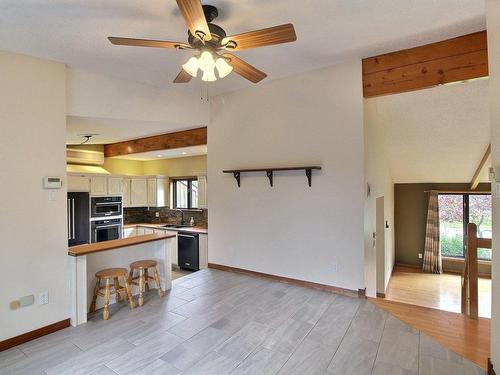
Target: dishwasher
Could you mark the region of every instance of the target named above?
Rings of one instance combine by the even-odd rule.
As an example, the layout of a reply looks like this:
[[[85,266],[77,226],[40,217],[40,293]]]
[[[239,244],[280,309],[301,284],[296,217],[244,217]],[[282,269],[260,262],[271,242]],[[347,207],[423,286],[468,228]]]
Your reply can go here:
[[[181,269],[185,269],[195,271],[199,271],[199,235],[189,232],[184,232],[180,231],[177,236],[178,242],[178,264]]]

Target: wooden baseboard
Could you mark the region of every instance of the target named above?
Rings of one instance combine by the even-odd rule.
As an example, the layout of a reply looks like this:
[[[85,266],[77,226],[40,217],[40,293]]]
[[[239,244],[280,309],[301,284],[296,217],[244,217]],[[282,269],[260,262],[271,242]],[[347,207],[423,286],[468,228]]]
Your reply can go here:
[[[362,298],[366,298],[366,289],[360,289],[357,291],[349,289],[343,288],[312,282],[290,278],[271,274],[263,273],[255,271],[239,268],[218,264],[212,263],[208,263],[208,267],[224,271],[239,273],[245,274],[257,277],[265,278],[309,288],[321,290],[339,294],[346,295],[352,297]]]
[[[381,293],[377,292],[376,295],[378,298],[386,298],[386,297],[385,293]]]
[[[0,352],[5,350],[27,342],[35,339],[49,334],[68,327],[70,326],[70,319],[66,319],[61,321],[45,326],[23,334],[10,338],[0,342]]]
[[[491,363],[491,358],[488,358],[488,364],[487,368],[488,372],[486,373],[489,375],[496,375],[495,370],[494,372],[492,361]]]

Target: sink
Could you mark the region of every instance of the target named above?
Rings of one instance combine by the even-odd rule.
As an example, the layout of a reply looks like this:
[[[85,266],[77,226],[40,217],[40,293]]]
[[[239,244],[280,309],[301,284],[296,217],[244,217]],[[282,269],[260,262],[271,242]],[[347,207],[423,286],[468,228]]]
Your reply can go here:
[[[164,225],[160,227],[165,228],[182,228],[189,227],[189,225],[179,225],[171,224],[173,225],[168,224],[170,225]]]

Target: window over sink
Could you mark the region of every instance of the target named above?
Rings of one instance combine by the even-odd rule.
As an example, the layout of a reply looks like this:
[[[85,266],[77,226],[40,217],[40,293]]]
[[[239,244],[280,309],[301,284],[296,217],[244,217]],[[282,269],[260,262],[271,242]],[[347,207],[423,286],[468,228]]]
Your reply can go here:
[[[173,179],[172,183],[173,201],[173,208],[182,209],[187,209],[198,208],[198,181],[196,177],[185,178]]]

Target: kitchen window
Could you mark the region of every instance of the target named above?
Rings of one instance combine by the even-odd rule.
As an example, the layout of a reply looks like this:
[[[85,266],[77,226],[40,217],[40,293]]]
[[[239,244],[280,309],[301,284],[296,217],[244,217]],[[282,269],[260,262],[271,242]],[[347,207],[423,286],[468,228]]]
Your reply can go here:
[[[464,258],[465,251],[467,240],[466,235],[468,222],[477,224],[478,237],[487,238],[491,238],[492,231],[491,212],[491,194],[439,194],[438,201],[439,209],[440,241],[441,253],[443,257]],[[491,260],[491,249],[484,249],[478,248],[478,259],[489,261]]]
[[[177,179],[173,180],[173,207],[179,209],[187,209],[198,208],[198,182],[197,178],[184,178],[182,179]]]

